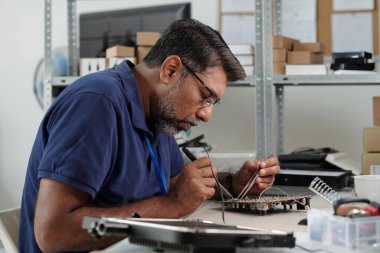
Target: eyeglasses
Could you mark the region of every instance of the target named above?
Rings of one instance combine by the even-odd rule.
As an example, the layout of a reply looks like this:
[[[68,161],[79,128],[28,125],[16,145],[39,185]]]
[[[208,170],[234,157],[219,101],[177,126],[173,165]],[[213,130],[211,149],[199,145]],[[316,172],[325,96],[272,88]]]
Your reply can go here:
[[[183,64],[186,69],[196,78],[199,82],[209,93],[209,95],[204,96],[202,102],[202,107],[208,107],[212,105],[214,106],[220,104],[220,98],[216,95],[214,91],[207,87],[205,84],[191,68],[184,64]]]

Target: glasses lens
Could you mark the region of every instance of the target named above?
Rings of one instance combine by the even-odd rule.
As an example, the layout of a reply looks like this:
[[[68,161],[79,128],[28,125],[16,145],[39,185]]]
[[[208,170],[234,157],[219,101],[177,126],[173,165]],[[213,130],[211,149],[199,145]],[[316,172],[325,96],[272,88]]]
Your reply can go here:
[[[206,98],[202,101],[203,105],[203,107],[207,107],[212,105],[214,106],[219,104],[220,103],[219,99],[214,96],[211,94],[210,96]]]
[[[195,73],[191,68],[186,65],[184,65],[187,70],[196,78],[199,82],[209,93],[209,95],[202,100],[202,105],[203,107],[207,107],[212,105],[216,105],[220,103],[220,100],[213,91],[209,89],[199,77]]]

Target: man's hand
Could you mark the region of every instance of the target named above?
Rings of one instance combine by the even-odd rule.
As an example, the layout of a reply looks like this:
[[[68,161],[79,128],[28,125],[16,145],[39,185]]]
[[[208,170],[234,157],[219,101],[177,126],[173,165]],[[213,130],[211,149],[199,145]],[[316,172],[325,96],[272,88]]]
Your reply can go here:
[[[239,194],[255,172],[255,171],[259,170],[255,183],[251,189],[249,190],[248,195],[258,195],[264,190],[272,186],[275,179],[275,175],[276,175],[280,172],[280,168],[277,157],[271,157],[260,161],[253,161],[249,160],[245,162],[241,169],[237,171],[233,178],[232,182],[233,188],[235,195]]]
[[[204,157],[199,159],[185,165],[181,174],[171,180],[170,190],[167,197],[176,202],[178,207],[183,215],[189,214],[196,210],[204,201],[211,198],[215,193],[215,185],[216,183],[213,174],[216,175],[216,171],[211,168],[210,160],[206,157]]]

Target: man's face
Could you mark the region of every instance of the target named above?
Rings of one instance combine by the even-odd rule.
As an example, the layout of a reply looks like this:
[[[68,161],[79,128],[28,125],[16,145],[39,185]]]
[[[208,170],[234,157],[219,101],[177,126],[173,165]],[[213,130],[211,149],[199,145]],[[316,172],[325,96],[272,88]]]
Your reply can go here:
[[[189,130],[187,129],[182,129],[180,125],[186,124],[190,126],[196,126],[199,120],[195,116],[189,116],[183,119],[176,118],[177,106],[176,99],[179,88],[182,84],[181,79],[166,95],[159,99],[158,108],[158,117],[156,125],[159,131],[169,135],[174,135],[182,130]]]
[[[214,105],[205,106],[204,100],[210,97],[210,89],[217,98],[221,98],[224,93],[227,80],[226,75],[221,67],[217,67],[209,69],[208,73],[198,73],[194,75],[189,73],[185,78],[178,80],[166,94],[159,98],[158,103],[157,117],[155,121],[159,131],[172,136],[182,130],[189,130],[192,126],[196,126],[200,120],[206,122],[211,118],[214,107]]]

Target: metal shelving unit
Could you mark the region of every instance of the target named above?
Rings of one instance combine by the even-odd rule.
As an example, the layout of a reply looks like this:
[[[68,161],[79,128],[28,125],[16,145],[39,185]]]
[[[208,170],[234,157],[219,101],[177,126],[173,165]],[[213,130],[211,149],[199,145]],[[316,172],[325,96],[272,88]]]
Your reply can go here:
[[[284,98],[284,86],[296,86],[307,85],[311,86],[326,85],[380,85],[380,74],[366,75],[354,75],[298,76],[273,76],[272,71],[272,23],[275,22],[273,33],[277,34],[281,34],[281,0],[255,0],[256,10],[255,16],[256,22],[256,44],[255,59],[256,65],[255,76],[249,76],[244,80],[229,85],[229,87],[256,87],[256,149],[258,158],[273,154],[278,154],[283,153],[283,120]],[[76,4],[76,0],[67,0],[68,28],[69,77],[52,77],[52,64],[51,59],[52,49],[51,42],[52,0],[45,0],[45,17],[44,80],[44,109],[46,110],[50,105],[55,94],[56,94],[78,78],[77,68],[79,60]],[[272,13],[275,13],[274,20]]]
[[[297,86],[306,85],[313,86],[332,85],[336,86],[343,85],[380,85],[380,74],[356,75],[296,75],[288,76],[284,75],[276,76],[272,75],[272,34],[281,34],[281,16],[282,0],[274,0],[270,1],[264,0],[256,0],[256,50],[255,54],[256,72],[255,80],[256,90],[256,146],[258,158],[267,156],[273,154],[280,154],[284,152],[283,122],[284,120],[284,86]],[[273,91],[275,96],[275,102],[272,101]],[[271,16],[273,12],[275,17]],[[273,27],[272,22],[275,23]]]
[[[361,74],[359,75],[297,75],[285,76],[287,75],[274,76],[274,84],[276,92],[276,108],[280,115],[277,118],[277,125],[278,129],[277,134],[278,135],[276,147],[277,149],[277,154],[284,153],[284,149],[283,130],[284,126],[283,122],[284,100],[284,87],[287,86],[349,86],[372,85],[380,85],[380,74]]]
[[[349,75],[343,75],[290,75],[292,76],[283,75],[273,76],[273,83],[275,87],[276,103],[276,108],[278,113],[277,118],[277,137],[276,148],[277,154],[284,153],[284,143],[283,132],[284,126],[283,122],[284,120],[283,116],[284,106],[284,87],[287,86],[345,86],[376,85],[380,85],[380,74],[371,74]],[[276,12],[276,32],[281,35],[281,25],[278,24],[281,22],[281,0],[275,0],[276,2],[275,8],[277,8]],[[380,3],[379,0],[376,2]]]

